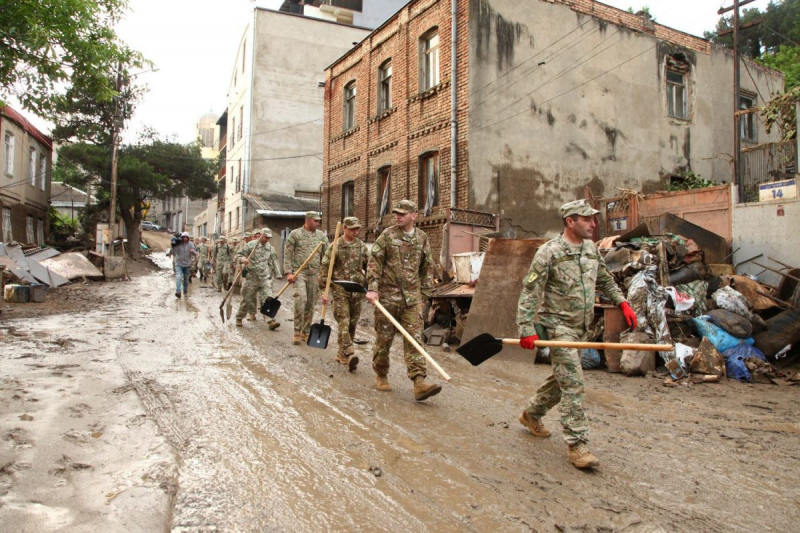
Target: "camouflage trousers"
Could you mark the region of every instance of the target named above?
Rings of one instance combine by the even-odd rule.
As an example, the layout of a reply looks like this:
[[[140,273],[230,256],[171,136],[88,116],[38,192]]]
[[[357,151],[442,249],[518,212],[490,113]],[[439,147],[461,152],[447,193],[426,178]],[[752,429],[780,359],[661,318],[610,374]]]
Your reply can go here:
[[[293,289],[294,303],[294,331],[298,333],[309,334],[313,318],[313,312],[319,294],[317,274],[300,274],[295,281]]]
[[[577,349],[551,348],[550,354],[553,371],[530,400],[525,410],[533,418],[541,418],[553,407],[560,403],[559,408],[565,441],[569,445],[588,442],[589,425],[583,409],[584,393],[584,381],[579,352]],[[547,330],[550,340],[569,341],[585,341],[586,334],[582,331],[560,328]]]
[[[230,269],[228,265],[221,265],[217,264],[216,269],[216,283],[218,288],[225,290],[231,278],[230,273]]]
[[[239,308],[236,315],[237,320],[241,320],[248,314],[254,314],[260,310],[259,305],[268,297],[273,296],[273,280],[259,277],[252,274],[244,279],[242,287],[242,297]]]
[[[373,368],[377,375],[387,376],[390,366],[389,354],[397,329],[376,307],[375,312],[375,320],[376,341],[373,353]],[[422,339],[423,319],[420,305],[409,307],[381,302],[390,315],[394,317],[421,346],[423,342]],[[408,378],[412,380],[418,376],[426,377],[426,363],[423,356],[416,350],[410,342],[403,338],[404,344],[404,354]]]
[[[338,325],[338,355],[341,356],[354,353],[353,340],[360,315],[364,298],[364,294],[356,293],[349,293],[340,287],[332,286],[333,310],[334,317]]]

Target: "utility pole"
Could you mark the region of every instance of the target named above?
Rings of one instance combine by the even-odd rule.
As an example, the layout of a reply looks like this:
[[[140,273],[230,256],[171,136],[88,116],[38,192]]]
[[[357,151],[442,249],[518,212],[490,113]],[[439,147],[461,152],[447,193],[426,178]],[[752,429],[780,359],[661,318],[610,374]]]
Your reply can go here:
[[[109,226],[111,238],[111,244],[109,250],[109,255],[114,257],[114,237],[116,222],[115,212],[116,208],[117,182],[118,156],[118,145],[120,124],[119,115],[120,114],[119,103],[122,79],[121,78],[121,62],[118,62],[117,69],[116,90],[118,94],[114,98],[113,124],[112,131],[112,159],[110,200],[109,215]]]

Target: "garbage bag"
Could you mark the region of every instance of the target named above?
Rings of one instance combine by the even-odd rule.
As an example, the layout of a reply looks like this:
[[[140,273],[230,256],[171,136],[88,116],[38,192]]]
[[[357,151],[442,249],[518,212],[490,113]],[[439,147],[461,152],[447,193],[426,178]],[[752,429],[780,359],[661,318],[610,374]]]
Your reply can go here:
[[[581,349],[581,365],[584,370],[591,370],[599,368],[602,364],[601,358],[599,352],[594,349]]]
[[[700,336],[708,339],[711,343],[719,352],[723,352],[738,345],[740,342],[744,342],[751,346],[754,342],[753,338],[750,338],[742,340],[731,335],[718,326],[709,321],[709,316],[705,316],[697,317],[692,319],[692,323]]]
[[[628,292],[628,300],[637,317],[638,331],[644,331],[653,335],[658,344],[673,344],[666,318],[665,308],[668,297],[666,291],[657,282],[655,278],[656,267],[647,267],[632,278],[630,284]],[[666,362],[675,358],[674,352],[670,351],[658,352]]]
[[[738,314],[722,309],[716,309],[707,313],[711,322],[718,326],[731,335],[738,338],[743,339],[751,337],[753,333],[753,326],[749,320]]]
[[[746,359],[751,358],[756,358],[766,361],[766,358],[761,351],[743,341],[737,345],[722,352],[722,354],[725,359],[727,376],[732,379],[736,379],[740,381],[752,381],[752,376],[746,364]]]
[[[726,310],[737,314],[751,320],[752,316],[747,299],[740,293],[731,287],[727,286],[721,288],[712,294],[712,299],[717,308]]]
[[[665,290],[672,301],[675,311],[680,312],[686,311],[690,309],[694,306],[695,302],[694,298],[687,293],[681,292],[674,287],[665,287]]]

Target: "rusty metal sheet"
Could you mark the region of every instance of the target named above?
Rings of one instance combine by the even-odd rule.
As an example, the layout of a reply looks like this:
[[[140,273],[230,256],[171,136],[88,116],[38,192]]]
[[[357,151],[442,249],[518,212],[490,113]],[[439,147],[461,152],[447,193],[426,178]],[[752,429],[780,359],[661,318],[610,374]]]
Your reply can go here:
[[[452,282],[435,287],[431,297],[432,299],[441,298],[460,298],[464,297],[468,298],[472,298],[476,289],[468,284],[465,284]]]
[[[527,273],[536,251],[547,240],[517,239],[492,239],[489,244],[482,267],[480,280],[476,287],[462,339],[462,344],[487,331],[497,337],[509,337],[516,338],[518,334],[516,319],[518,301],[522,288],[522,281]],[[503,350],[510,355],[515,350]]]
[[[699,226],[670,213],[663,213],[658,220],[658,230],[655,232],[660,234],[669,233],[675,234],[695,241],[705,254],[705,262],[719,264],[723,263],[729,253],[727,240],[723,237]]]
[[[81,278],[100,280],[104,277],[102,272],[95,267],[85,256],[77,252],[67,253],[42,261],[41,264],[56,273],[70,280]]]

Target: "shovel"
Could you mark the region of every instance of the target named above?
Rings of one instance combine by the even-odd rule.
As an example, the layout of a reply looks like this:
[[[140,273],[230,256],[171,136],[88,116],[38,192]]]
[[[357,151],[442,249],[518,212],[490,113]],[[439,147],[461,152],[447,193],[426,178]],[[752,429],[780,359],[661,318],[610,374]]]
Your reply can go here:
[[[271,318],[274,318],[281,306],[280,297],[291,284],[287,282],[283,288],[278,293],[275,297],[267,297],[261,307],[261,313]],[[294,275],[298,275],[304,269],[321,247],[323,243],[320,242],[297,270]]]
[[[396,320],[378,301],[374,301],[374,305],[415,348],[426,360],[430,364],[434,367],[445,380],[449,382],[451,378],[425,350]],[[349,292],[365,293],[368,291],[363,286],[355,282],[349,281],[338,280],[333,282]]]
[[[326,349],[327,347],[331,332],[331,327],[324,324],[327,307],[327,301],[329,294],[334,264],[335,262],[339,235],[341,228],[341,223],[337,222],[331,253],[323,303],[321,311],[321,319],[319,324],[313,324],[310,330],[307,345],[314,348]]]
[[[227,292],[220,306],[220,315],[224,324],[227,317],[229,319],[232,312],[232,300],[229,299],[235,287],[236,283],[239,279],[244,269],[241,269],[235,276],[230,288]],[[249,261],[256,249],[258,245],[257,243],[253,249],[248,256],[247,259]],[[223,307],[225,308],[223,312]]]
[[[496,338],[488,333],[483,333],[458,348],[456,351],[474,366],[478,365],[500,352],[504,345],[519,345],[521,340],[512,338]],[[591,342],[555,341],[545,340],[538,340],[533,343],[536,347],[567,348],[585,348],[617,350],[662,351],[670,351],[674,349],[672,345],[621,343]]]

